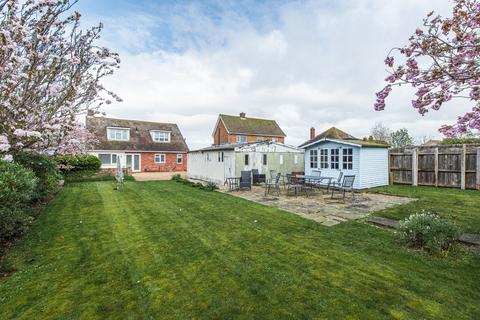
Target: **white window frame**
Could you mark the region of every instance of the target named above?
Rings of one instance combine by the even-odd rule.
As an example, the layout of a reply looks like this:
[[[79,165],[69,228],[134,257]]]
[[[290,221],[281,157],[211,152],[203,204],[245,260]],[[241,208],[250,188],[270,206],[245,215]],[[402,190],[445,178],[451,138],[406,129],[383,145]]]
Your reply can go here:
[[[152,140],[156,143],[170,143],[171,141],[171,133],[170,131],[160,130],[151,130],[150,132]],[[160,134],[161,135],[163,136],[161,140],[160,138]]]
[[[249,158],[249,154],[245,154],[244,157],[244,165],[247,166],[249,165],[250,160]]]
[[[236,142],[239,143],[246,143],[247,141],[247,136],[241,135],[237,135],[236,138]]]
[[[224,152],[218,152],[218,162],[224,162]]]
[[[335,170],[339,170],[340,168],[340,149],[338,148],[331,148],[330,151],[330,168]]]
[[[155,154],[154,157],[154,163],[158,164],[162,164],[166,163],[166,154]],[[157,155],[160,159],[160,161],[157,161]],[[163,162],[162,160],[163,157]]]
[[[309,156],[310,168],[315,169],[319,168],[318,167],[318,150],[316,149],[311,149],[309,153]]]
[[[102,162],[102,165],[113,165],[117,164],[118,159],[118,155],[117,154],[107,153],[100,153],[99,152],[98,157]],[[106,156],[104,155],[109,156],[110,160],[109,163],[104,163],[102,160],[101,156]]]
[[[323,169],[328,169],[329,167],[329,149],[320,149],[320,168]]]
[[[107,140],[112,141],[129,141],[130,139],[130,128],[111,127],[107,127]],[[119,138],[117,138],[117,134],[120,133],[121,137]],[[123,134],[126,133],[124,138]],[[113,132],[113,136],[112,134]]]
[[[298,156],[296,153],[294,156],[294,164],[298,164]]]
[[[262,165],[267,166],[268,164],[268,157],[266,153],[265,152],[262,156]]]
[[[342,151],[342,168],[345,170],[353,170],[353,148],[343,148]]]
[[[279,161],[280,165],[283,165],[284,163],[284,155],[280,154],[279,157]]]
[[[273,142],[278,142],[278,138],[274,138],[276,137],[269,139]]]
[[[183,154],[177,154],[177,164],[183,164]]]
[[[207,152],[206,155],[206,161],[210,162],[211,160],[211,156],[209,152]]]

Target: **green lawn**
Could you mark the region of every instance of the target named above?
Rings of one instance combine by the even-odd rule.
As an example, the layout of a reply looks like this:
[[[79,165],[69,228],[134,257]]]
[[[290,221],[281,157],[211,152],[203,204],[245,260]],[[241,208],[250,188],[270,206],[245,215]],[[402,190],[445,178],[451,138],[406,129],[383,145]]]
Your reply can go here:
[[[461,229],[471,232],[480,233],[480,191],[476,190],[464,190],[449,188],[420,187],[415,187],[407,185],[393,185],[379,188],[371,189],[370,192],[382,192],[395,195],[408,196],[419,200],[407,204],[379,211],[375,215],[396,219],[403,219],[413,213],[418,212],[423,209],[436,213],[445,218],[455,222]]]
[[[446,258],[433,258],[399,246],[390,231],[355,222],[326,227],[295,215],[220,193],[203,191],[177,183],[169,182],[127,182],[125,190],[113,191],[111,183],[103,182],[68,184],[35,223],[28,236],[19,242],[7,257],[19,271],[0,281],[0,319],[228,319],[300,319],[323,318],[377,319],[386,318],[411,319],[480,319],[480,257],[465,252]]]

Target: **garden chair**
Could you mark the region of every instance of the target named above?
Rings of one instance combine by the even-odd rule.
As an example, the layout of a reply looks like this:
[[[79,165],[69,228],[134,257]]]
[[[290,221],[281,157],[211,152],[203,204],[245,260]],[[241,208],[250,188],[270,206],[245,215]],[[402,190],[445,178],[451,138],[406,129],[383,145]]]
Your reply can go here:
[[[343,172],[340,172],[336,180],[331,181],[331,182],[330,186],[333,187],[337,187],[337,188],[341,186],[342,179],[343,175]]]
[[[280,181],[281,173],[278,173],[275,179],[270,180],[266,182],[265,187],[265,195],[266,197],[269,193],[270,195],[270,190],[272,189],[277,192],[277,196],[280,196]]]
[[[250,171],[241,171],[240,184],[240,189],[244,189],[246,188],[250,190],[251,190],[252,182],[252,172]]]
[[[259,169],[252,169],[253,183],[254,184],[265,183],[266,181],[266,175],[264,174],[260,174],[258,170]]]
[[[335,188],[332,188],[332,194],[331,198],[333,199],[335,189],[339,191],[341,193],[343,193],[343,199],[345,199],[346,192],[350,192],[352,193],[352,197],[353,201],[355,199],[353,186],[355,179],[355,175],[346,175],[343,177],[343,181],[341,185]]]
[[[275,179],[277,174],[276,171],[277,170],[270,170],[270,178],[271,180]]]
[[[286,174],[287,180],[286,188],[287,192],[287,196],[291,195],[290,194],[290,190],[292,190],[294,191],[294,195],[297,196],[298,192],[298,190],[302,190],[302,184],[300,184],[296,181],[295,177],[291,174]]]

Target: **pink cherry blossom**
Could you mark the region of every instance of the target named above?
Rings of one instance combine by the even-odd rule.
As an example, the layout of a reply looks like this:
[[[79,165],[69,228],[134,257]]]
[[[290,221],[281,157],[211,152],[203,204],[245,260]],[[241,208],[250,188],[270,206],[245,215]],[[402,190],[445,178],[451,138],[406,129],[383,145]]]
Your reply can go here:
[[[391,50],[384,62],[389,68],[390,75],[384,80],[388,83],[386,87],[376,94],[375,110],[385,110],[385,100],[393,86],[410,85],[417,89],[412,105],[422,116],[432,110],[439,110],[444,103],[455,98],[466,98],[474,103],[472,111],[458,118],[455,124],[442,126],[439,131],[450,137],[460,134],[470,129],[480,129],[480,5],[477,0],[453,0],[453,9],[452,16],[445,18],[430,12],[424,20],[422,28],[417,28],[414,34],[410,37],[408,45]],[[397,53],[399,57],[394,59],[393,53]],[[422,61],[420,68],[418,61]]]
[[[71,10],[77,1],[35,0],[20,1],[10,0],[0,0],[0,157],[7,153],[13,153],[23,149],[33,149],[39,151],[51,150],[61,152],[82,150],[82,146],[88,144],[88,134],[80,133],[77,118],[90,110],[96,113],[103,104],[121,100],[116,94],[105,89],[101,82],[103,78],[112,74],[119,66],[120,60],[118,54],[98,45],[97,40],[103,28],[102,23],[86,30],[80,27],[80,14]]]

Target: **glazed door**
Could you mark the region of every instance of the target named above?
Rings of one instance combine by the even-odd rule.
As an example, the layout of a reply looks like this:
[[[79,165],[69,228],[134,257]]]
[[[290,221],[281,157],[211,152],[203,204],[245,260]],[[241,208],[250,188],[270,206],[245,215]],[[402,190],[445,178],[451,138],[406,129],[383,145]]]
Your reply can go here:
[[[140,154],[127,154],[126,157],[126,165],[131,168],[132,172],[139,172],[140,170]]]

